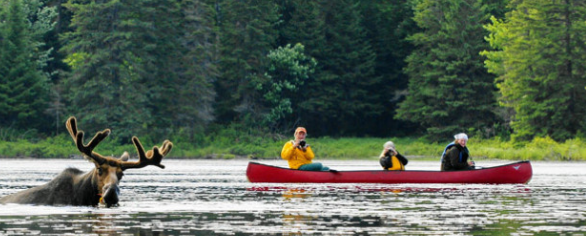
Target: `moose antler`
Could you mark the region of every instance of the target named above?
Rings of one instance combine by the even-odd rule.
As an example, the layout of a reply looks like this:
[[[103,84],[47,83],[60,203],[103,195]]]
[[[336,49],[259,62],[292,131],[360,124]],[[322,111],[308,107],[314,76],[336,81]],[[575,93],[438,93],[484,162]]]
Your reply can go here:
[[[102,131],[97,133],[87,145],[83,145],[83,140],[84,132],[77,129],[76,118],[72,116],[66,121],[66,126],[77,147],[80,152],[100,164],[104,163],[107,160],[102,156],[92,150],[111,133],[110,129],[106,129]]]
[[[139,157],[139,161],[135,162],[126,162],[122,163],[121,167],[123,170],[133,168],[142,168],[149,165],[153,165],[157,166],[161,168],[165,168],[165,165],[160,164],[163,157],[167,155],[171,151],[173,144],[169,140],[165,140],[160,148],[155,145],[152,150],[147,151],[146,154],[142,145],[137,137],[133,137],[132,140],[137,150]]]

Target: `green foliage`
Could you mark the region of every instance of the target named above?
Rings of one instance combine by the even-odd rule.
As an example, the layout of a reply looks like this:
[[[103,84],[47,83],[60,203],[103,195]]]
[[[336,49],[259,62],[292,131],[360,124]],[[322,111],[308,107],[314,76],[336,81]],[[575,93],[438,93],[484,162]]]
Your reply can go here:
[[[211,55],[215,52],[213,32],[212,10],[199,1],[132,0],[128,1],[80,2],[72,0],[64,5],[73,13],[72,26],[74,30],[63,35],[67,43],[63,48],[72,69],[67,75],[68,79],[63,81],[66,99],[70,105],[69,113],[76,115],[83,126],[94,132],[98,129],[112,128],[114,136],[125,143],[132,136],[169,136],[174,130],[187,130],[192,133],[202,130],[205,125],[213,119],[212,104],[215,94],[212,87],[216,74],[216,67],[209,62],[215,60]]]
[[[226,124],[236,120],[258,128],[263,127],[262,123],[256,121],[262,120],[263,113],[262,96],[255,88],[253,81],[264,80],[265,69],[268,65],[268,59],[266,55],[275,48],[277,33],[274,27],[278,20],[277,8],[274,2],[266,1],[244,0],[246,1],[224,1],[217,3],[218,25],[220,25],[220,59],[219,68],[222,72],[215,84],[218,98],[215,109],[219,123]]]
[[[80,158],[82,157],[69,134],[60,134],[60,135],[44,139],[37,142],[32,142],[25,139],[20,139],[13,141],[0,141],[0,153],[2,158]],[[116,156],[118,157],[126,151],[127,151],[133,156],[137,156],[134,145],[120,145],[118,141],[114,139],[106,139],[94,150],[100,153],[109,156]],[[159,146],[161,143],[152,145],[141,140],[145,148],[148,149],[155,145]],[[88,143],[91,137],[85,137],[85,142]]]
[[[481,143],[499,137],[507,144],[512,131],[513,147],[523,150],[487,151],[492,156],[534,158],[541,155],[551,159],[570,159],[582,155],[569,144],[556,144],[547,151],[522,146],[541,137],[550,137],[558,143],[582,138],[586,124],[586,107],[579,103],[585,99],[585,5],[582,1],[504,0],[461,0],[331,1],[291,0],[257,1],[166,0],[84,1],[0,0],[0,140],[17,143],[24,139],[37,144],[50,133],[62,133],[64,119],[71,115],[77,115],[81,127],[89,134],[111,127],[113,136],[104,144],[105,150],[122,151],[119,145],[129,145],[131,136],[137,135],[143,142],[158,145],[164,139],[177,140],[177,157],[220,155],[224,158],[278,156],[282,141],[276,133],[290,133],[295,126],[306,126],[314,137],[393,137],[418,136],[423,129],[430,141],[444,140],[457,132],[465,131]],[[326,142],[321,148],[331,155],[342,158],[369,152],[360,148],[343,152]],[[403,147],[410,153],[432,153],[437,147],[423,143]],[[43,148],[34,153],[52,153]]]
[[[586,48],[586,41],[583,36],[586,29],[586,15],[584,3],[572,1],[552,3],[538,0],[517,1],[514,10],[506,14],[506,19],[493,18],[491,23],[485,27],[491,32],[487,39],[494,50],[482,52],[487,57],[486,66],[490,72],[499,76],[497,82],[501,95],[500,104],[515,111],[512,118],[513,140],[526,141],[537,137],[548,136],[559,141],[569,139],[585,129],[586,108],[581,104],[586,98],[586,94],[583,89],[586,84],[584,75],[586,56],[583,52]]]
[[[477,143],[471,142],[470,149],[474,154],[474,156],[494,159],[519,160],[536,160],[557,161],[580,160],[586,160],[586,149],[583,148],[584,142],[581,138],[569,139],[562,143],[559,143],[549,137],[540,138],[539,136],[529,142],[501,141],[500,139],[482,140]]]
[[[167,158],[232,159],[236,158],[259,159],[280,159],[280,153],[284,144],[290,138],[263,136],[259,134],[253,135],[238,125],[233,125],[205,135],[205,141],[195,144],[179,139],[172,139],[175,148]],[[382,150],[385,142],[390,140],[394,142],[399,152],[413,160],[438,160],[445,146],[450,140],[440,143],[432,143],[423,139],[401,138],[338,138],[323,137],[319,138],[309,138],[308,142],[316,154],[316,160],[332,159],[343,160],[354,160],[359,159],[376,161]],[[490,139],[470,139],[468,145],[473,159],[477,161],[488,159],[514,160],[552,161],[586,161],[586,142],[580,138],[567,140],[563,143],[559,143],[548,137],[534,139],[530,142],[521,143],[510,141],[503,141],[498,138]],[[22,139],[14,141],[0,141],[0,148],[1,158],[58,158],[81,157],[69,135],[61,135],[37,142],[33,142]],[[126,150],[133,156],[136,156],[135,146],[131,145],[120,145],[118,140],[112,139],[105,139],[95,150],[103,155],[119,156]],[[161,145],[161,141],[155,143],[140,139],[146,149]]]
[[[38,132],[38,131],[34,129],[24,130],[20,130],[10,127],[6,128],[0,128],[0,140],[5,141],[11,141],[24,140],[35,141],[39,140],[41,136]]]
[[[485,22],[487,18],[486,11],[480,0],[422,0],[416,7],[414,19],[424,31],[412,35],[408,38],[418,47],[407,59],[407,66],[404,71],[410,76],[409,85],[409,95],[400,105],[395,118],[405,120],[417,122],[427,130],[428,137],[434,140],[440,140],[455,133],[465,131],[470,128],[481,129],[492,126],[497,121],[495,113],[497,104],[494,95],[496,91],[493,81],[493,77],[485,71],[482,59],[478,53],[488,47],[484,39],[484,31],[478,22]]]
[[[284,47],[280,47],[270,52],[267,56],[269,60],[268,68],[262,81],[254,80],[252,82],[257,90],[261,91],[265,104],[268,108],[263,122],[274,131],[290,122],[289,115],[293,113],[292,102],[298,94],[299,89],[314,71],[317,64],[314,58],[309,57],[304,54],[304,46],[298,43],[293,47],[289,44]]]
[[[428,158],[441,155],[442,148],[441,145],[431,144],[422,140],[418,140],[407,138],[393,138],[389,139],[379,138],[335,138],[323,137],[325,138],[310,139],[312,148],[318,157],[322,158],[345,159],[372,159],[374,160],[378,158],[383,149],[383,144],[388,141],[393,141],[400,153],[407,156],[411,156],[419,158],[424,157]]]
[[[321,1],[309,0],[278,0],[280,18],[281,22],[277,25],[279,33],[278,43],[282,46],[289,44],[294,45],[298,43],[304,45],[306,54],[312,57],[318,57],[322,55],[321,51],[325,45],[326,41],[325,36],[325,23],[320,2]]]
[[[32,157],[37,158],[68,158],[70,153],[69,149],[75,148],[69,136],[69,142],[65,142],[64,136],[56,136],[58,137],[48,138],[39,142],[34,142],[24,139],[20,139],[12,141],[4,141],[0,142],[0,153],[2,153],[0,157],[5,158],[28,158]]]
[[[323,20],[324,34],[324,41],[319,50],[319,54],[309,54],[319,62],[315,78],[309,81],[302,91],[304,98],[294,112],[299,115],[300,125],[308,127],[314,134],[319,135],[330,133],[337,135],[358,135],[365,132],[365,129],[375,129],[379,128],[371,125],[376,124],[376,118],[382,114],[385,101],[381,99],[384,92],[380,90],[383,79],[375,74],[375,62],[376,56],[372,48],[368,43],[366,31],[362,24],[362,20],[359,10],[359,4],[354,1],[345,0],[343,1],[326,1],[320,2],[322,11],[318,18]],[[364,124],[358,127],[357,123]]]
[[[182,49],[169,54],[167,60],[173,61],[170,65],[173,70],[166,73],[177,72],[178,80],[170,84],[173,90],[164,93],[167,97],[166,104],[161,103],[157,107],[165,107],[155,114],[158,117],[166,117],[169,123],[159,123],[157,127],[179,127],[180,132],[192,141],[196,141],[197,134],[202,132],[208,124],[214,120],[213,106],[216,95],[213,84],[219,74],[215,60],[218,42],[215,36],[217,31],[214,27],[214,10],[212,6],[197,0],[181,1],[182,20],[180,25],[181,37],[179,41]],[[159,135],[164,136],[175,134],[168,131]],[[178,53],[183,56],[175,58]],[[179,60],[170,60],[174,58]],[[176,104],[171,106],[168,104]]]
[[[62,49],[70,56],[67,61],[74,62],[72,69],[64,83],[66,98],[69,104],[69,113],[76,116],[82,129],[89,133],[93,133],[104,128],[113,128],[113,136],[130,138],[134,134],[140,135],[140,131],[144,131],[143,125],[152,122],[151,112],[147,109],[148,99],[146,91],[150,91],[147,85],[149,58],[147,52],[154,46],[152,41],[138,39],[144,37],[151,36],[150,22],[143,21],[140,14],[134,14],[130,7],[142,7],[146,14],[153,10],[153,6],[148,7],[136,1],[134,6],[132,1],[114,1],[81,3],[71,0],[65,5],[74,15],[71,26],[74,30],[63,35],[67,43]],[[136,40],[140,43],[131,43]]]
[[[216,158],[222,158],[227,155],[231,155],[239,157],[262,158],[279,156],[282,146],[279,136],[274,136],[269,133],[262,132],[256,129],[237,123],[233,123],[227,127],[217,125],[213,126],[207,133],[198,135],[204,137],[196,143],[192,143],[186,142],[178,137],[177,141],[171,139],[174,143],[176,148],[172,152],[171,156],[175,157]]]
[[[377,133],[381,127],[374,125],[389,120],[381,116],[384,112],[384,106],[388,102],[383,98],[390,93],[384,90],[383,78],[376,74],[375,67],[376,55],[368,41],[368,35],[363,22],[361,3],[350,1],[335,2],[329,1],[283,0],[278,2],[283,21],[279,24],[280,34],[279,40],[281,45],[301,43],[306,47],[307,54],[318,61],[318,66],[315,73],[300,90],[292,102],[294,119],[291,126],[299,125],[308,127],[316,135],[348,135],[362,133]],[[359,122],[364,124],[359,127],[354,124]]]
[[[215,126],[206,133],[197,134],[197,142],[192,142],[190,137],[182,137],[178,135],[169,138],[174,144],[173,152],[166,158],[232,159],[236,158],[259,159],[281,159],[280,155],[283,145],[294,137],[287,137],[260,132],[253,128],[234,123],[228,126]],[[442,151],[451,139],[435,143],[425,139],[403,138],[398,137],[384,138],[350,138],[308,137],[308,142],[316,154],[316,160],[325,159],[351,160],[360,159],[376,161],[382,150],[385,142],[390,140],[394,142],[399,152],[410,159],[425,160],[439,160]],[[519,160],[573,161],[578,160],[586,161],[586,141],[580,138],[570,139],[562,143],[557,142],[550,137],[536,138],[529,142],[505,141],[497,137],[490,139],[480,139],[472,137],[468,143],[472,158],[476,160],[488,159]],[[23,136],[0,140],[0,153],[2,158],[58,158],[81,157],[70,136],[64,132],[57,136],[36,141],[27,139]],[[127,150],[134,158],[136,154],[134,145],[130,144],[121,145],[121,141],[115,138],[109,137],[100,143],[95,151],[104,155],[119,156]],[[154,146],[160,146],[162,142],[158,137],[148,137],[140,139],[145,149],[150,149]],[[85,142],[89,141],[90,137],[85,137]]]
[[[411,159],[430,160],[439,160],[444,148],[451,140],[440,143],[433,143],[423,139],[399,138],[384,139],[380,138],[332,138],[324,137],[322,138],[312,138],[308,139],[318,159],[370,159],[374,160],[379,156],[385,142],[390,140],[394,142],[399,152]],[[581,139],[576,139],[568,140],[563,143],[559,143],[550,138],[537,138],[528,143],[522,144],[511,141],[503,141],[498,138],[477,140],[473,138],[469,140],[468,144],[472,158],[477,160],[488,159],[517,160],[533,160],[538,161],[542,160],[553,161],[586,160],[586,143]],[[277,146],[270,149],[272,150],[278,150],[278,154],[282,146],[286,140],[276,141],[272,144]],[[273,155],[258,157],[274,158]],[[275,157],[279,159],[279,154]]]
[[[36,1],[29,2],[31,9],[20,0],[1,0],[0,5],[5,6],[0,9],[0,115],[0,127],[10,127],[14,125],[16,129],[33,128],[42,129],[48,124],[44,112],[46,108],[50,86],[47,75],[43,74],[41,69],[47,60],[39,48],[41,44],[39,36],[46,32],[46,29],[36,29],[44,26],[50,29],[51,25],[38,23],[42,20],[49,20],[44,15],[49,15],[50,9],[42,8],[41,4]],[[36,10],[46,10],[45,14],[38,14],[40,20],[31,22],[28,17],[36,14]]]
[[[389,118],[396,115],[396,107],[405,97],[408,84],[409,78],[403,69],[406,65],[405,58],[411,53],[414,48],[413,44],[407,39],[408,36],[421,31],[413,19],[413,1],[409,0],[396,0],[394,1],[362,1],[360,5],[363,22],[362,24],[367,32],[369,42],[376,56],[375,65],[375,74],[381,77],[382,82],[378,88],[370,93],[381,93],[380,98],[384,107],[380,116],[384,118],[376,120],[376,131],[368,130],[368,133],[379,136],[398,135],[403,136],[411,134],[413,130],[411,121]]]

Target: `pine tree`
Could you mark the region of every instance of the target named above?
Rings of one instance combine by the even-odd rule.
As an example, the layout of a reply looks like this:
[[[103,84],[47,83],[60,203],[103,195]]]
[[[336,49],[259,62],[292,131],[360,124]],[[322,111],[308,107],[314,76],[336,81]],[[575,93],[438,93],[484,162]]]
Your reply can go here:
[[[486,12],[491,16],[493,16],[497,18],[501,18],[505,17],[505,14],[511,11],[509,2],[510,3],[514,1],[515,0],[482,0],[481,4],[485,7],[485,12]]]
[[[178,57],[179,61],[176,65],[175,69],[178,75],[178,80],[174,85],[175,92],[168,95],[175,97],[175,106],[173,106],[172,117],[176,126],[181,127],[186,134],[185,136],[192,138],[208,124],[214,120],[213,106],[215,95],[213,84],[218,75],[218,71],[216,63],[217,58],[217,33],[214,27],[214,10],[213,6],[202,1],[196,0],[190,0],[181,2],[182,16],[180,43],[182,50],[181,57]]]
[[[72,69],[64,83],[65,92],[72,114],[76,115],[81,122],[98,130],[108,126],[115,130],[114,134],[127,140],[133,135],[139,135],[143,132],[148,133],[142,126],[152,123],[149,98],[157,95],[152,92],[153,88],[147,86],[154,83],[146,78],[152,78],[153,56],[149,54],[155,46],[153,42],[153,31],[152,22],[144,22],[141,17],[153,11],[152,7],[146,6],[146,2],[140,1],[90,1],[79,3],[74,0],[70,0],[65,6],[73,13],[72,26],[74,31],[63,35],[67,43],[63,48],[68,55],[67,60]]]
[[[40,42],[35,40],[32,30],[27,20],[27,11],[23,8],[23,4],[21,0],[11,0],[4,3],[0,1],[1,5],[7,5],[0,14],[0,116],[4,117],[0,121],[0,125],[5,127],[12,126],[18,129],[42,128],[47,124],[45,116],[43,112],[46,106],[49,84],[47,78],[41,73],[40,60],[37,48]]]
[[[538,136],[549,136],[559,141],[570,138],[579,133],[583,133],[586,126],[586,108],[582,104],[586,99],[584,88],[586,84],[585,73],[586,56],[584,52],[586,45],[586,27],[583,23],[586,19],[586,3],[582,1],[559,1],[528,0],[514,2],[512,11],[506,14],[506,20],[492,19],[492,24],[486,26],[490,32],[489,41],[495,50],[483,52],[488,58],[486,62],[489,71],[498,75],[498,87],[501,94],[500,103],[506,107],[513,108],[515,112],[512,122],[514,140],[523,141]]]
[[[131,11],[140,13],[136,19],[145,26],[140,26],[133,30],[137,40],[145,45],[139,46],[135,54],[139,55],[142,65],[147,73],[142,76],[148,88],[148,104],[146,105],[152,117],[145,126],[149,128],[151,137],[168,136],[177,128],[191,127],[192,124],[182,123],[177,117],[190,116],[194,112],[184,106],[196,101],[183,101],[177,96],[184,94],[189,88],[191,78],[185,76],[184,71],[188,69],[184,63],[184,55],[190,51],[182,40],[185,39],[185,34],[191,32],[183,27],[185,16],[179,1],[189,5],[189,1],[165,0],[144,0],[137,2]]]
[[[375,75],[375,55],[368,42],[366,32],[362,25],[362,20],[358,6],[354,1],[322,1],[322,19],[324,19],[325,37],[326,42],[321,46],[319,55],[312,55],[318,62],[318,68],[315,79],[309,80],[308,85],[300,91],[306,95],[307,99],[301,102],[297,111],[303,120],[314,134],[351,135],[356,135],[373,132],[375,120],[383,111],[383,102],[379,89],[381,85],[381,78]]]
[[[52,59],[46,63],[47,65],[44,71],[50,76],[50,79],[55,86],[59,85],[62,75],[60,71],[67,71],[70,69],[65,60],[66,56],[62,50],[61,50],[63,43],[59,38],[61,35],[70,30],[69,26],[71,23],[72,13],[62,5],[68,1],[66,0],[37,0],[44,2],[46,6],[53,8],[51,24],[54,26],[50,30],[44,33],[43,38],[44,44],[43,49],[48,50],[48,57]],[[61,103],[62,102],[52,98],[51,102]],[[62,120],[60,119],[57,123],[62,127]]]
[[[278,1],[279,7],[279,13],[281,16],[280,24],[278,24],[279,38],[279,44],[282,46],[300,44],[304,46],[304,54],[308,56],[316,59],[317,63],[315,70],[294,95],[289,97],[293,111],[288,124],[283,124],[283,129],[287,130],[286,134],[298,126],[309,126],[313,120],[308,114],[303,112],[309,109],[303,107],[303,102],[313,99],[307,90],[310,89],[309,84],[316,80],[322,72],[319,60],[326,60],[323,50],[327,44],[325,30],[325,18],[320,1],[308,0],[282,0]]]
[[[376,55],[375,65],[375,75],[381,77],[383,82],[380,88],[377,90],[381,92],[381,99],[384,103],[383,113],[377,119],[376,124],[378,128],[374,134],[379,136],[400,135],[411,135],[414,130],[414,124],[407,121],[391,118],[396,114],[396,110],[400,101],[404,100],[408,83],[408,76],[402,71],[406,64],[405,59],[415,47],[406,39],[408,35],[416,33],[419,29],[413,19],[413,4],[411,0],[388,1],[368,0],[369,1],[361,1],[361,13],[364,20],[363,24],[367,32],[369,42],[373,49]]]
[[[487,128],[491,128],[496,121],[495,109],[496,109],[494,78],[485,71],[479,52],[489,47],[484,40],[484,30],[481,24],[487,21],[487,16],[481,2],[477,0],[424,0],[417,5],[414,19],[424,32],[413,34],[410,38],[417,48],[407,59],[408,64],[404,71],[410,76],[408,97],[400,105],[396,118],[413,121],[418,123],[427,130],[427,134],[433,139],[442,140],[457,132],[482,131]]]
[[[10,88],[8,86],[8,81],[5,75],[7,75],[9,70],[8,41],[6,37],[8,33],[8,27],[6,19],[8,17],[8,13],[7,8],[1,8],[0,11],[0,116],[4,117],[8,114],[10,107],[8,103],[9,97]],[[0,4],[4,4],[2,1]]]
[[[63,61],[63,55],[59,54],[58,50],[61,46],[57,36],[59,22],[61,18],[58,11],[63,8],[59,6],[63,0],[59,0],[59,2],[55,2],[44,0],[29,0],[24,1],[25,7],[28,11],[27,15],[27,19],[30,24],[31,29],[36,48],[35,55],[38,64],[43,76],[50,81],[50,86],[49,97],[47,102],[48,106],[44,111],[45,115],[51,119],[46,119],[47,122],[52,121],[55,126],[52,134],[57,134],[62,128],[62,119],[61,115],[64,113],[65,109],[63,102],[60,98],[59,89],[55,82],[58,81],[59,71],[68,69],[66,65]],[[51,129],[47,124],[42,131],[48,133]]]
[[[294,45],[298,43],[302,44],[305,48],[306,54],[313,56],[321,56],[320,50],[323,48],[326,43],[325,38],[325,19],[322,13],[322,8],[319,1],[309,0],[278,0],[281,18],[281,22],[278,26],[279,32],[279,46],[286,46],[287,44]]]
[[[258,105],[263,102],[259,92],[255,90],[250,81],[263,79],[264,74],[267,63],[267,54],[275,48],[277,35],[274,28],[278,18],[276,5],[269,1],[245,0],[247,1],[223,1],[217,4],[217,19],[220,30],[220,67],[221,74],[215,84],[218,95],[218,100],[215,109],[219,123],[227,123],[237,120],[247,122],[250,126],[255,125],[254,121],[259,119],[262,115],[262,107]]]

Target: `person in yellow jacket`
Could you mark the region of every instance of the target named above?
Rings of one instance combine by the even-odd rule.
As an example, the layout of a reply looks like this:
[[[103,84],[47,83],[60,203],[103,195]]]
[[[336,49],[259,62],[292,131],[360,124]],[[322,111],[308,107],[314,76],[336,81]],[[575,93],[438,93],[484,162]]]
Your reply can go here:
[[[307,133],[306,129],[303,127],[298,127],[295,131],[294,135],[295,139],[290,141],[285,144],[282,150],[281,155],[282,159],[287,160],[290,168],[293,169],[305,170],[314,171],[328,171],[331,169],[321,164],[322,163],[312,162],[313,158],[314,160],[315,155],[310,146],[306,142],[305,140]]]
[[[395,144],[391,141],[387,141],[383,146],[383,150],[380,156],[380,163],[384,170],[405,170],[405,165],[407,165],[408,161],[406,158],[396,151]]]

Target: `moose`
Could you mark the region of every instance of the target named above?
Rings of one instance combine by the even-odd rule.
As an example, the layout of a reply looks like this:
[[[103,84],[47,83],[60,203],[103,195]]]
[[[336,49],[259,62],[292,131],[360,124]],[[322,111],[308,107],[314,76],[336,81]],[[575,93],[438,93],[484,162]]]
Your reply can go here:
[[[129,155],[126,151],[120,158],[104,156],[93,151],[96,146],[110,134],[110,128],[97,133],[87,145],[84,145],[83,140],[84,135],[83,131],[78,130],[75,117],[70,117],[66,122],[66,127],[74,141],[78,149],[83,155],[87,159],[95,164],[95,168],[86,173],[76,168],[68,168],[63,171],[56,177],[48,183],[6,196],[0,199],[0,204],[9,203],[47,205],[99,206],[101,203],[108,207],[119,205],[119,183],[126,169],[141,168],[152,165],[162,168],[166,168],[161,163],[162,158],[168,154],[172,149],[173,145],[169,140],[165,140],[161,147],[154,146],[153,149],[146,152],[138,138],[136,136],[132,137],[132,141],[138,153],[139,161],[128,161]]]

